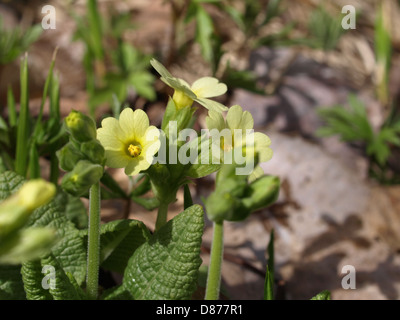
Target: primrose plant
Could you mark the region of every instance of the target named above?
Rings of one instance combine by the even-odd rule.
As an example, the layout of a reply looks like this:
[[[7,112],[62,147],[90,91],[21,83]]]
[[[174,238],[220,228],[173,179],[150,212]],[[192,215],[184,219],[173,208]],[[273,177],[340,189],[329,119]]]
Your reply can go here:
[[[253,115],[236,105],[229,108],[211,99],[227,92],[226,85],[211,77],[204,77],[190,85],[183,80],[175,77],[160,63],[154,59],[150,62],[160,75],[163,82],[175,90],[167,105],[161,127],[152,126],[146,113],[142,110],[123,109],[118,118],[110,117],[103,119],[98,129],[93,118],[73,110],[65,119],[64,124],[69,140],[57,153],[60,167],[65,173],[54,199],[34,211],[27,226],[50,227],[55,230],[56,239],[50,250],[28,261],[0,258],[0,262],[14,262],[10,265],[0,265],[0,282],[15,296],[31,299],[191,299],[199,285],[199,269],[202,263],[200,255],[204,225],[204,208],[193,202],[188,185],[198,179],[216,172],[216,189],[206,198],[202,199],[208,217],[213,223],[214,229],[205,298],[211,300],[219,299],[223,245],[223,233],[224,221],[242,221],[255,211],[273,203],[278,196],[280,184],[278,177],[264,175],[259,164],[272,158],[269,137],[253,130]],[[123,219],[101,224],[101,199],[107,188],[120,193],[120,188],[110,177],[107,168],[122,168],[127,176],[145,178],[139,186],[126,196],[134,199],[150,190],[156,200],[158,211],[154,230],[150,230],[139,220]],[[72,210],[71,198],[76,199],[82,197],[89,197],[89,219],[86,227],[80,227],[69,220],[67,212]],[[1,183],[7,183],[8,189],[0,194],[2,199],[9,198],[26,181],[15,173],[8,171],[0,175]],[[200,134],[191,128],[195,111],[194,102],[208,109],[207,126]],[[122,273],[122,283],[106,289],[99,285],[99,269]],[[168,207],[176,201],[179,188],[185,189],[184,209],[181,213],[168,220]],[[43,268],[50,265],[54,271],[54,286],[42,286]],[[1,275],[3,271],[12,274],[12,283]],[[0,218],[0,236],[4,224]],[[12,288],[20,288],[18,293],[12,293]],[[11,245],[7,255],[13,254]]]

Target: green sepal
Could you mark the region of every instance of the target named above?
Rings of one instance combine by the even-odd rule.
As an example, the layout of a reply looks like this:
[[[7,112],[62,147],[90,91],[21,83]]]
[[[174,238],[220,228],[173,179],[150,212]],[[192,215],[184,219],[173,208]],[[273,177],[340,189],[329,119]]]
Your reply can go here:
[[[59,165],[61,169],[67,172],[72,171],[76,165],[79,161],[84,159],[84,155],[80,152],[72,142],[69,142],[62,148],[56,152],[59,161]]]
[[[67,131],[71,134],[72,138],[81,143],[95,139],[96,139],[96,124],[92,118],[78,111],[72,110],[69,115],[65,119],[65,124]]]
[[[80,160],[72,171],[65,174],[62,180],[61,185],[64,190],[69,193],[75,196],[81,196],[86,193],[91,186],[99,181],[103,175],[104,171],[103,166],[96,164],[91,163],[90,161],[84,160]]]
[[[98,140],[93,139],[89,141],[81,143],[80,148],[81,153],[85,155],[88,160],[95,164],[97,164],[104,165],[105,161],[105,152],[104,148]]]
[[[175,104],[172,98],[170,98],[167,105],[164,115],[161,128],[168,138],[170,138],[170,130],[175,131],[174,122],[176,122],[176,132],[178,135],[180,131],[188,127],[191,121],[196,110],[197,109],[190,106],[188,106],[178,109]]]

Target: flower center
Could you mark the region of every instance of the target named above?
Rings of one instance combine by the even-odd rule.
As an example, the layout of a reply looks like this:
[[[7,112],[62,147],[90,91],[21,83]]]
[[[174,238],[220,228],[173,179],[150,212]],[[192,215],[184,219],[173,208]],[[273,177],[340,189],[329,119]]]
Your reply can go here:
[[[141,146],[139,145],[129,144],[128,148],[127,149],[129,155],[134,158],[140,155],[142,150]]]
[[[228,138],[226,142],[225,139],[224,137],[221,137],[221,148],[224,152],[228,152],[232,150],[234,146],[234,137],[232,134],[232,138],[230,142]]]

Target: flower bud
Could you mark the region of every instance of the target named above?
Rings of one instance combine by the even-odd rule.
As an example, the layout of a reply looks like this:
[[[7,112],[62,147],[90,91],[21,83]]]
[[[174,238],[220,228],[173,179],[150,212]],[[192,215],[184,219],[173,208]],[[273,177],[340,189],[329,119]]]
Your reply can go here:
[[[18,201],[20,205],[26,208],[26,210],[32,211],[37,208],[46,204],[52,199],[56,192],[56,188],[53,184],[46,181],[42,179],[35,179],[29,181],[25,183],[17,193]]]
[[[75,147],[73,143],[69,142],[62,148],[58,151],[56,153],[59,161],[59,165],[61,169],[68,172],[68,171],[72,171],[73,169],[79,161],[84,159],[84,155]]]
[[[251,211],[255,211],[268,206],[275,202],[279,195],[280,185],[280,179],[275,176],[263,176],[256,180],[251,183],[246,191],[246,195],[242,201],[244,206]]]
[[[2,244],[0,248],[0,264],[19,264],[39,258],[48,253],[54,243],[55,243],[56,237],[54,230],[47,228],[28,228],[20,231],[11,237],[7,238]]]
[[[105,152],[104,148],[97,139],[96,140],[92,140],[87,142],[81,143],[80,151],[92,162],[94,163],[103,165],[104,164],[105,156]]]
[[[92,118],[78,111],[72,110],[69,115],[65,118],[65,122],[67,130],[76,141],[80,142],[84,142],[89,141],[96,138],[96,124]]]
[[[3,239],[15,231],[23,227],[26,223],[33,210],[47,203],[55,195],[55,186],[41,179],[33,180],[27,182],[13,195],[0,204],[0,239]]]
[[[80,160],[72,171],[66,174],[63,178],[61,184],[62,188],[67,192],[73,195],[78,196],[82,196],[91,186],[99,181],[103,174],[104,168],[100,165],[91,163],[90,161],[84,160]]]
[[[208,218],[213,221],[218,222],[225,220],[231,216],[237,205],[237,201],[227,192],[222,193],[222,194],[218,192],[214,192],[204,201],[207,214]]]

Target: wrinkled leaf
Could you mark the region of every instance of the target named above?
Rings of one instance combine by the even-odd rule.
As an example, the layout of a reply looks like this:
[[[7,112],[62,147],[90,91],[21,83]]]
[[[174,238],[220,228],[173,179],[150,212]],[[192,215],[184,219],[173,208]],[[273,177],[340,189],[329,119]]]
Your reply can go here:
[[[159,231],[154,234],[150,240],[137,249],[132,257],[129,261],[124,275],[123,286],[137,300],[145,300],[168,299],[176,300],[189,299],[197,287],[198,270],[201,263],[200,252],[204,224],[203,209],[198,205],[194,205],[175,217],[164,225]]]

